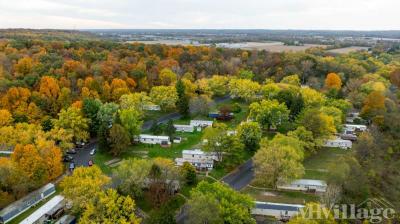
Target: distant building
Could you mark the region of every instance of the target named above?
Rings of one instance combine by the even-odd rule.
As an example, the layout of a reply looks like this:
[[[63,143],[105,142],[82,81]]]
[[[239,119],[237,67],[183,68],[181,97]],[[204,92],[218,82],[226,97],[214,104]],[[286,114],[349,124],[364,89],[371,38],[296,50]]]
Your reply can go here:
[[[136,140],[142,143],[147,144],[159,144],[163,146],[164,145],[169,145],[171,144],[170,140],[168,136],[157,136],[153,135],[141,134],[141,136],[140,134]]]
[[[275,203],[265,202],[260,202],[256,201],[255,204],[255,208],[252,209],[251,214],[254,215],[258,215],[274,217],[277,219],[281,221],[287,221],[294,216],[298,214],[303,207],[304,209],[304,205],[290,204]]]
[[[213,121],[205,120],[191,120],[190,122],[190,126],[199,127],[205,128],[206,127],[211,126],[213,125]]]
[[[2,210],[0,212],[0,223],[6,223],[10,221],[19,215],[40,202],[50,196],[56,192],[55,188],[55,184],[50,183],[37,190],[32,192],[19,200],[15,202],[14,202]]]
[[[350,149],[352,148],[352,144],[351,140],[346,140],[339,138],[331,140],[327,140],[324,146],[326,147],[337,148],[346,149]]]
[[[367,126],[365,125],[348,124],[347,124],[344,125],[344,130],[350,132],[363,132],[367,130]]]
[[[298,179],[288,184],[280,185],[277,186],[278,189],[283,190],[303,191],[306,192],[315,192],[319,193],[326,192],[327,186],[327,185],[325,181],[308,179]]]
[[[214,161],[218,161],[218,156],[214,153],[208,153],[203,151],[199,149],[196,149],[192,150],[183,150],[182,153],[182,158],[176,158],[175,161],[178,166],[182,166],[185,162],[187,162],[191,164],[199,170],[209,170],[213,169],[214,165]]]

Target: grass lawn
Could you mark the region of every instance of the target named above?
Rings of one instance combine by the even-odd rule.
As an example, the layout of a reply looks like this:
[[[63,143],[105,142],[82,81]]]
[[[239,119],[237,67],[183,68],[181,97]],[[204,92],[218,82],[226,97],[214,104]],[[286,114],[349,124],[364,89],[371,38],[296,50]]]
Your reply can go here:
[[[269,190],[267,191],[253,188],[249,187],[247,187],[241,191],[244,193],[248,194],[256,200],[259,201],[263,201],[277,203],[299,204],[304,204],[308,202],[318,201],[319,200],[319,196],[315,194],[309,194],[301,192],[287,191],[279,191]]]
[[[328,172],[327,171],[329,164],[335,163],[338,167],[342,164],[337,164],[341,161],[339,159],[343,156],[347,155],[348,154],[352,152],[350,150],[346,150],[335,148],[322,148],[321,150],[317,152],[317,154],[311,156],[304,161],[305,173],[304,177],[302,178],[310,179],[314,179],[327,180],[328,176]]]

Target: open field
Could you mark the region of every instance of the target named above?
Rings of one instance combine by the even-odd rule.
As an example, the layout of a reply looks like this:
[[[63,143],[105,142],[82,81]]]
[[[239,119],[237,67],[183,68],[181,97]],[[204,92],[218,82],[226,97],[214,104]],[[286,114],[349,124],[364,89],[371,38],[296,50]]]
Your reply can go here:
[[[328,170],[327,170],[330,164],[334,163],[340,166],[340,158],[351,152],[350,150],[345,150],[337,148],[322,148],[317,154],[313,155],[305,160],[304,162],[305,172],[304,179],[312,179],[327,180],[328,176]]]
[[[264,50],[272,52],[288,52],[292,51],[293,52],[304,51],[310,48],[315,47],[320,47],[324,48],[328,46],[324,45],[314,44],[305,44],[301,46],[292,46],[286,45],[285,46],[283,42],[268,41],[264,42],[250,42],[228,43],[222,43],[216,44],[217,47],[224,48],[228,48],[248,50]],[[137,42],[145,44],[156,44],[175,45],[179,45],[186,46],[190,45],[195,46],[210,46],[207,44],[200,44],[191,42],[188,40],[157,40],[153,41],[130,41],[129,43]]]
[[[368,47],[352,46],[351,47],[341,48],[336,49],[328,50],[328,52],[336,54],[345,54],[358,51],[363,51],[363,50],[367,51],[368,49]]]

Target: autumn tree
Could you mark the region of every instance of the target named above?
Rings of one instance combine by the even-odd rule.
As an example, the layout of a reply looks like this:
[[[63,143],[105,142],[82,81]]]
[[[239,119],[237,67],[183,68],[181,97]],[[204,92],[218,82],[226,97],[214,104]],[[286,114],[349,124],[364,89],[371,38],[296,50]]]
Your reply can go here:
[[[151,99],[155,104],[160,105],[161,108],[165,111],[171,110],[175,108],[175,105],[178,99],[178,95],[175,86],[156,86],[151,89],[150,96]]]
[[[316,107],[320,106],[324,104],[326,100],[326,97],[321,93],[311,88],[305,87],[307,88],[301,88],[300,92],[303,98],[305,106],[308,107]]]
[[[129,133],[126,131],[124,127],[119,124],[114,124],[111,128],[109,132],[108,143],[109,141],[110,147],[110,153],[115,156],[117,156],[124,152],[130,144],[130,142],[131,142]]]
[[[76,168],[70,176],[67,176],[61,181],[60,186],[62,190],[61,194],[71,201],[73,205],[72,211],[75,213],[81,213],[86,207],[104,188],[110,181],[110,178],[103,174],[101,170],[96,165],[91,167],[80,167]]]
[[[20,59],[19,59],[17,63],[17,64],[14,65],[14,68],[15,72],[21,76],[27,75],[27,74],[31,72],[33,67],[33,63],[32,58],[28,57],[24,57]]]
[[[289,118],[289,111],[284,103],[280,103],[275,100],[263,100],[260,102],[255,102],[250,105],[250,109],[249,118],[256,122],[260,124],[262,128],[267,129],[274,127],[278,128],[287,122]]]
[[[109,190],[99,192],[97,196],[93,200],[89,201],[85,208],[79,221],[79,223],[85,224],[106,223],[126,223],[137,224],[141,223],[141,219],[135,216],[135,201],[129,196],[122,196],[118,194],[116,190],[108,189]]]
[[[168,86],[176,82],[177,78],[177,76],[172,70],[168,68],[165,68],[160,72],[159,77],[160,81],[162,85]]]
[[[335,122],[334,124],[334,119],[333,117],[326,114],[317,109],[306,109],[303,114],[299,117],[298,122],[300,124],[307,130],[312,132],[313,134],[314,139],[319,139],[323,141],[329,138],[336,133]]]
[[[75,142],[76,141],[86,141],[89,137],[88,129],[89,127],[89,122],[87,118],[84,118],[83,114],[82,114],[81,110],[74,107],[70,107],[66,110],[62,109],[58,115],[60,117],[56,120],[54,120],[54,126],[57,128],[62,128],[71,131],[74,137]]]
[[[275,188],[277,184],[286,183],[294,179],[301,177],[304,173],[304,168],[302,164],[303,156],[303,152],[298,140],[284,136],[276,137],[273,140],[269,141],[265,138],[261,143],[260,148],[254,156],[255,181],[261,185]]]
[[[325,81],[325,89],[326,87],[329,91],[331,89],[340,90],[342,86],[342,82],[340,76],[338,74],[334,73],[329,73],[326,78]]]
[[[258,149],[260,140],[261,140],[262,134],[261,128],[259,124],[256,122],[245,122],[240,124],[237,128],[237,135],[240,141],[245,145],[245,149],[250,151],[254,151]]]
[[[228,92],[228,88],[226,88],[228,84],[229,80],[229,78],[225,76],[215,75],[208,79],[207,81],[208,85],[213,96],[225,96]]]
[[[4,109],[0,109],[0,127],[5,126],[6,126],[10,125],[13,121],[12,115],[8,110]]]
[[[385,97],[382,92],[376,91],[370,93],[367,97],[364,102],[364,106],[363,106],[361,111],[361,115],[366,118],[373,118],[374,116],[381,115],[385,112],[386,108],[385,105]]]
[[[250,211],[254,206],[254,202],[249,196],[239,193],[232,189],[218,182],[210,183],[203,181],[197,185],[197,187],[192,189],[191,194],[191,198],[188,202],[189,212],[188,211],[190,223],[200,224],[203,223],[241,223],[252,224],[256,221],[251,217]]]
[[[246,101],[250,101],[255,99],[259,93],[261,89],[261,86],[256,82],[246,79],[230,79],[228,87],[230,91],[230,95],[235,98],[238,98],[243,99]]]

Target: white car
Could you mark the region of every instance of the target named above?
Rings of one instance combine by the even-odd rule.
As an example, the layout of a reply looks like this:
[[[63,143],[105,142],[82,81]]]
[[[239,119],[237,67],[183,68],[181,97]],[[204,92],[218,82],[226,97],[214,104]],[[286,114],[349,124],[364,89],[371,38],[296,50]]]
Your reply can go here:
[[[90,151],[90,155],[92,155],[93,156],[96,152],[96,148],[94,148]]]

